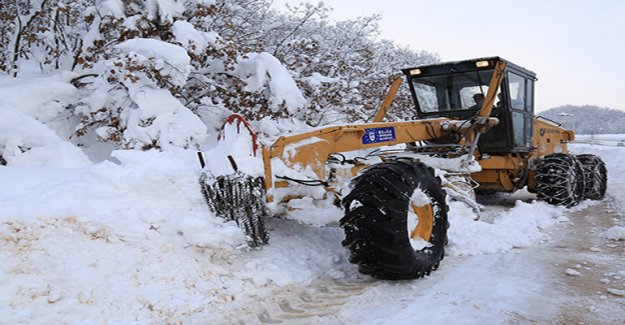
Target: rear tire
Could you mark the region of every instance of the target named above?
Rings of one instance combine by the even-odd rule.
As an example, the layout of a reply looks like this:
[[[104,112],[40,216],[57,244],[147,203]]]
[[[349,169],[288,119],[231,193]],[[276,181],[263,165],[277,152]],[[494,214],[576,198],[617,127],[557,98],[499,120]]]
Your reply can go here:
[[[583,197],[585,199],[598,200],[602,200],[605,196],[607,188],[607,169],[605,163],[598,156],[589,154],[577,155],[578,160],[581,162],[582,166],[585,183]]]
[[[554,205],[563,205],[569,207],[576,205],[582,200],[584,193],[584,178],[582,165],[575,156],[568,154],[557,153],[542,157],[538,162],[536,168],[536,190],[538,199]]]
[[[448,208],[445,201],[445,194],[440,181],[434,174],[433,170],[422,163],[410,160],[396,160],[375,165],[367,169],[358,177],[352,181],[353,189],[342,201],[346,213],[340,223],[345,232],[344,246],[350,250],[350,262],[357,264],[360,272],[384,279],[413,279],[428,275],[437,268],[444,255],[444,247],[447,241],[447,230],[448,226],[447,215]],[[419,247],[415,242],[419,241],[427,245]],[[418,217],[418,225],[410,221]]]

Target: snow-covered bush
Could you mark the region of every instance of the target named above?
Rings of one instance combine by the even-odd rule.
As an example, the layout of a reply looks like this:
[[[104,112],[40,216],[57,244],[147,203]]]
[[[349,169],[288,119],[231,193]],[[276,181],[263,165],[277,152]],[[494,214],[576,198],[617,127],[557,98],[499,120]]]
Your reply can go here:
[[[124,148],[145,150],[153,148],[164,149],[173,147],[196,148],[206,133],[206,128],[202,122],[177,99],[172,95],[180,92],[186,81],[191,70],[190,60],[185,49],[176,45],[153,39],[134,38],[117,45],[115,55],[102,63],[103,67],[96,63],[95,67],[104,71],[99,80],[95,82],[93,92],[78,109],[82,115],[78,133],[85,132],[89,126],[97,126],[96,132],[100,138],[119,142]]]
[[[85,167],[91,165],[91,163],[85,154],[77,147],[68,142],[63,140],[52,130],[31,116],[16,110],[6,105],[0,104],[0,155],[3,165],[16,166],[41,167],[41,166],[52,167]]]
[[[89,12],[95,1],[83,0],[58,0],[52,1],[32,0],[0,1],[0,41],[3,45],[0,49],[0,71],[9,72],[14,76],[18,75],[24,70],[29,70],[28,65],[36,66],[41,72],[48,72],[61,69],[73,69],[77,62],[77,56],[82,46],[83,38],[89,27],[85,14]]]
[[[13,76],[32,75],[35,69],[44,74],[56,70],[72,70],[75,75],[71,83],[80,90],[80,103],[63,106],[76,136],[96,135],[99,140],[114,143],[117,147],[139,149],[178,147],[193,148],[199,146],[206,132],[200,122],[213,128],[222,123],[210,120],[237,112],[252,120],[283,118],[303,119],[312,126],[365,120],[373,115],[393,78],[402,67],[438,60],[435,55],[397,48],[391,41],[377,41],[379,16],[364,17],[335,23],[328,18],[329,8],[321,3],[317,5],[303,4],[291,7],[290,13],[283,14],[270,10],[271,0],[61,0],[57,1],[19,0],[0,3],[0,39],[5,46],[0,48],[0,72]],[[390,110],[391,118],[405,118],[414,115],[407,90],[401,89],[405,99],[399,98],[397,104],[403,110]]]

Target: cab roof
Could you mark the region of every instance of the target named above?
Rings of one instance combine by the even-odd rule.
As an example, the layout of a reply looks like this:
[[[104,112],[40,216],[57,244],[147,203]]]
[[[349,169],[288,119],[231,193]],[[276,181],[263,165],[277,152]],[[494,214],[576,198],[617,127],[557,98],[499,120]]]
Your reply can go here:
[[[489,68],[493,68],[498,61],[502,61],[506,62],[506,68],[510,70],[514,70],[534,79],[536,79],[536,75],[534,72],[517,65],[498,56],[492,57],[485,57],[459,61],[455,61],[416,66],[402,69],[402,72],[409,77],[415,77],[415,75],[410,73],[416,69],[420,70],[418,77],[440,75],[452,73],[458,73],[471,72]],[[478,67],[478,62],[488,62],[488,65],[482,67]]]

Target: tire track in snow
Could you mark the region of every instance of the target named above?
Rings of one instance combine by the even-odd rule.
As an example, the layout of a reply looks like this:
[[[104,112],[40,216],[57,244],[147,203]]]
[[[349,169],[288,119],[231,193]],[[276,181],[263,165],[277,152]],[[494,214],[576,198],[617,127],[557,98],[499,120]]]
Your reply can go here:
[[[609,240],[602,235],[609,228],[623,223],[624,216],[619,198],[612,193],[608,193],[603,201],[589,207],[576,211],[571,211],[568,215],[570,222],[554,237],[554,241],[546,247],[547,261],[554,266],[554,271],[559,273],[560,277],[553,285],[551,292],[560,297],[557,304],[560,310],[558,317],[554,319],[564,324],[614,324],[623,322],[622,310],[625,300],[617,295],[610,294],[609,288],[616,288],[621,289],[625,284],[620,275],[625,259],[625,242]]]
[[[261,324],[303,324],[336,322],[340,322],[340,318],[335,314],[339,311],[340,307],[356,296],[363,294],[365,290],[375,287],[377,280],[373,278],[358,275],[356,278],[347,278],[339,279],[325,278],[319,279],[309,286],[293,288],[283,289],[275,294],[274,301],[270,302],[268,306],[257,315]]]

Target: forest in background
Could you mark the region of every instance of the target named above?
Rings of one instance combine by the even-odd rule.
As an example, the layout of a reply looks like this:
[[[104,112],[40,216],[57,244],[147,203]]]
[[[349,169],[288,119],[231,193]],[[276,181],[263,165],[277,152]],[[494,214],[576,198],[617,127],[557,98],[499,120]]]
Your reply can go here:
[[[70,77],[64,76],[78,91],[79,95],[70,99],[56,100],[61,109],[34,117],[48,126],[54,118],[70,121],[69,139],[90,135],[124,149],[162,149],[168,146],[162,138],[166,128],[156,124],[173,125],[164,114],[183,116],[186,123],[194,122],[188,111],[208,127],[208,132],[222,121],[214,120],[230,113],[238,113],[255,122],[266,118],[300,120],[311,126],[360,121],[370,118],[381,101],[391,81],[402,67],[439,61],[438,55],[425,51],[415,52],[378,37],[380,15],[335,22],[328,18],[329,8],[321,3],[317,5],[305,4],[289,7],[286,14],[269,9],[272,0],[17,0],[0,3],[0,43],[7,45],[0,48],[0,74],[13,78],[19,78],[71,72]],[[176,147],[197,148],[199,140],[197,131],[168,141]],[[176,108],[150,109],[141,94],[157,97]],[[296,94],[284,94],[285,78],[295,81]],[[396,110],[390,113],[392,118],[412,118],[415,112]],[[398,102],[397,107],[412,107],[408,93],[404,93],[405,103]]]

